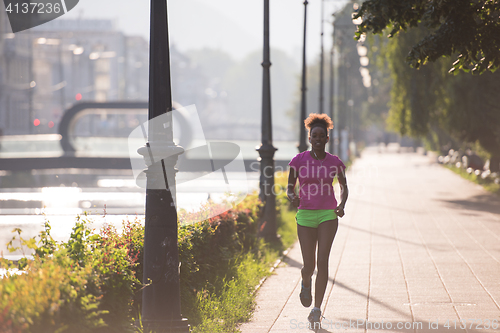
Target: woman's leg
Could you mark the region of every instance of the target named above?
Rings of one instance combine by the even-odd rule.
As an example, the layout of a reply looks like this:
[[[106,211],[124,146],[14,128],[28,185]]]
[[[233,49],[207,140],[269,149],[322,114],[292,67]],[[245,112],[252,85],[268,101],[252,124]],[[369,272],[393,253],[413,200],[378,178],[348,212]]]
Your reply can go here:
[[[302,226],[297,224],[297,231],[303,259],[303,266],[301,270],[301,273],[304,287],[309,288],[310,286],[310,280],[315,268],[315,256],[316,246],[318,235],[318,230],[314,228]]]
[[[322,303],[328,280],[328,269],[329,257],[333,241],[338,228],[338,219],[323,222],[318,226],[317,233],[318,246],[317,265],[317,274],[315,286],[315,307],[320,308]]]

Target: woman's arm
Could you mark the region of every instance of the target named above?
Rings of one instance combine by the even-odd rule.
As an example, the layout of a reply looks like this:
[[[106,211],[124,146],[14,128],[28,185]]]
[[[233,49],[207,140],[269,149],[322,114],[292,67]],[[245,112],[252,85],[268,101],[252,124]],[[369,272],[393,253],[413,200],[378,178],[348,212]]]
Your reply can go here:
[[[341,171],[343,172],[338,173],[338,175],[337,175],[341,191],[341,202],[338,206],[335,211],[337,215],[337,216],[342,217],[344,216],[344,209],[348,196],[348,190],[346,178],[345,174],[345,170]]]
[[[292,203],[294,207],[298,207],[300,203],[300,201],[299,197],[295,194],[294,190],[296,182],[297,182],[297,172],[295,168],[291,167],[289,169],[289,173],[287,191],[287,196],[288,198]]]

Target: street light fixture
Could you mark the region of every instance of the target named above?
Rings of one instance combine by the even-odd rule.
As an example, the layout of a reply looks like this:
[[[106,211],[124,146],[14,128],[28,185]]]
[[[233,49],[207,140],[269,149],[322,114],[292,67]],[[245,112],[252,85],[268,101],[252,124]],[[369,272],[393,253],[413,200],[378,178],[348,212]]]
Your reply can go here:
[[[307,5],[309,1],[305,0],[303,4],[304,4],[304,22],[303,45],[303,51],[302,74],[301,97],[301,110],[299,119],[300,121],[299,126],[300,132],[299,143],[298,148],[299,152],[303,152],[307,150],[308,146],[306,140],[306,133],[304,125],[304,121],[306,118],[306,90],[307,92],[306,83],[306,69],[307,71],[306,62],[306,33]]]
[[[329,153],[334,154],[338,154],[338,144],[337,129],[337,125],[335,117],[335,110],[334,106],[336,101],[335,94],[335,76],[334,61],[335,37],[335,14],[332,14],[332,45],[330,53],[330,100],[329,98],[330,105],[329,109],[330,113],[330,117],[334,123],[335,127],[330,130]]]
[[[182,147],[176,145],[173,140],[172,122],[159,124],[151,120],[165,114],[171,119],[172,103],[170,61],[168,34],[167,5],[166,0],[151,0],[150,39],[150,73],[149,82],[148,141],[146,146],[139,148],[138,153],[144,156],[149,166],[146,172],[147,178],[144,250],[144,269],[143,282],[148,285],[143,289],[142,320],[145,332],[189,332],[189,323],[181,315],[178,247],[177,238],[177,213],[175,205],[175,166],[179,154],[183,152]],[[158,189],[158,184],[165,183],[165,189]]]
[[[322,114],[323,112],[324,104],[323,106],[324,100],[324,88],[323,84],[324,80],[324,37],[323,39],[324,33],[324,0],[321,0],[321,21],[320,19],[321,25],[321,42],[320,63],[320,74],[319,95],[319,113]]]
[[[262,144],[257,150],[260,156],[261,173],[260,178],[260,196],[264,206],[261,224],[259,231],[260,235],[269,241],[277,239],[276,212],[276,201],[274,189],[274,154],[277,149],[272,145],[272,128],[271,105],[270,68],[271,64],[270,59],[269,20],[269,0],[264,0],[264,36],[263,59],[262,68],[263,66],[263,85],[262,108]]]

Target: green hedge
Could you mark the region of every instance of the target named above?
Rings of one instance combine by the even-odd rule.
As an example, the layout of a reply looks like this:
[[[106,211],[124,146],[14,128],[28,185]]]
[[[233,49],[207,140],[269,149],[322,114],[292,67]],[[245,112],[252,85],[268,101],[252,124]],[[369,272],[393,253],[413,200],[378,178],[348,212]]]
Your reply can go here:
[[[85,215],[77,218],[68,242],[56,243],[50,235],[50,222],[45,222],[45,229],[38,237],[26,240],[21,237],[21,230],[14,229],[17,234],[9,244],[10,250],[16,250],[15,245],[34,252],[34,260],[24,259],[14,264],[2,258],[2,268],[18,268],[24,270],[25,274],[11,275],[0,280],[0,332],[112,332],[141,331],[136,326],[140,311],[142,280],[142,259],[144,227],[139,221],[124,221],[121,233],[111,226],[106,226],[97,231],[90,229],[90,222]],[[256,194],[246,197],[243,202],[226,212],[202,222],[182,225],[178,232],[182,310],[183,315],[189,319],[190,324],[200,331],[210,330],[230,332],[237,322],[248,319],[253,298],[249,295],[262,276],[267,274],[268,268],[260,263],[273,260],[267,257],[263,242],[256,237],[258,221],[261,205]],[[215,304],[233,304],[229,307]],[[236,305],[235,300],[243,305]]]

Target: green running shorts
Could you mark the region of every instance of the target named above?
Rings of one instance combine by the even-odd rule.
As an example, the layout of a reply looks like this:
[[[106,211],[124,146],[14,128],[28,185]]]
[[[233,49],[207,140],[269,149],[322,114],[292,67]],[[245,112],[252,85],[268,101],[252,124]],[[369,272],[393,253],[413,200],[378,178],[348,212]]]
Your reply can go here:
[[[318,228],[319,224],[326,221],[333,220],[337,219],[337,214],[336,216],[335,210],[331,209],[311,210],[305,209],[299,209],[296,214],[295,218],[298,225],[314,228]]]

